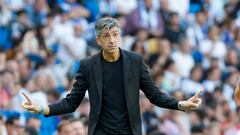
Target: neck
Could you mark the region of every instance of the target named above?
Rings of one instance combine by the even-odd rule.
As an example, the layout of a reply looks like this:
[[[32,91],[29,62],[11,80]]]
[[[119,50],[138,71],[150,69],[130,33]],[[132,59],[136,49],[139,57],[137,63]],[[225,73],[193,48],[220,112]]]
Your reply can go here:
[[[109,62],[114,62],[118,60],[120,56],[120,50],[117,51],[113,53],[109,53],[103,50],[102,54],[104,59]]]

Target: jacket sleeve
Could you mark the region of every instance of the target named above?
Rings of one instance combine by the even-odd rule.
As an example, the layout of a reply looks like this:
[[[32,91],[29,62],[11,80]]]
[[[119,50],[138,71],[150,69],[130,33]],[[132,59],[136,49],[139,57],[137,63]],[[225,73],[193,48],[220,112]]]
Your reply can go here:
[[[61,114],[70,113],[76,110],[80,104],[85,95],[85,93],[88,88],[88,84],[86,76],[85,77],[86,72],[84,72],[84,65],[81,61],[80,64],[81,62],[80,66],[81,65],[79,69],[75,78],[71,92],[66,96],[66,98],[61,99],[59,102],[52,104],[49,105],[50,112],[49,115],[45,115],[48,116],[57,115]]]
[[[160,107],[177,110],[179,110],[178,107],[178,103],[179,101],[175,98],[170,96],[163,92],[157,87],[155,85],[150,75],[149,69],[145,63],[144,62],[142,58],[141,60],[141,65],[140,86],[141,90],[143,91],[146,96],[150,101],[152,103]]]

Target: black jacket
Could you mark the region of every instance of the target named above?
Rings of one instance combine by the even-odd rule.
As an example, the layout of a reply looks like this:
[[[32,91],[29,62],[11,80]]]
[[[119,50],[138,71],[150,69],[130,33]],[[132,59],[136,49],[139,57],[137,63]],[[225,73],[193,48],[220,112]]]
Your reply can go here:
[[[142,135],[141,121],[139,101],[139,90],[141,89],[149,100],[154,104],[160,107],[178,110],[178,100],[165,94],[155,86],[153,81],[150,76],[149,70],[143,60],[141,56],[135,53],[122,50],[121,51],[123,62],[123,72],[125,96],[130,123],[131,127],[133,131],[134,135]],[[70,94],[68,94],[65,98],[54,104],[49,105],[50,110],[50,114],[48,116],[61,114],[73,112],[77,109],[81,102],[84,96],[87,89],[89,93],[90,105],[90,110],[88,131],[88,135],[93,135],[96,125],[98,121],[101,110],[102,100],[102,75],[101,53],[99,53],[91,57],[81,60],[80,65],[81,65],[74,82],[73,87]]]

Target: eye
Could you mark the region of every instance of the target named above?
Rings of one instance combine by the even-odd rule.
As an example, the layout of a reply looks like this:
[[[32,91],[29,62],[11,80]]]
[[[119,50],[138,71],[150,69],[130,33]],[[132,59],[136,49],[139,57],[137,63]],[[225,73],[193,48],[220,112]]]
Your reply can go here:
[[[114,33],[113,36],[116,37],[120,34],[117,33]]]
[[[111,36],[109,35],[103,35],[102,37],[103,39],[107,39]]]

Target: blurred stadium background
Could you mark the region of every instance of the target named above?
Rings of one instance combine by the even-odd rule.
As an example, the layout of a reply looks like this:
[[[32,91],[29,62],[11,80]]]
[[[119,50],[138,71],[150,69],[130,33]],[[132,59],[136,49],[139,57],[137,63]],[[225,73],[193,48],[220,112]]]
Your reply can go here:
[[[122,29],[122,48],[127,50],[134,51],[142,55],[149,66],[156,85],[167,93],[183,100],[188,98],[199,89],[206,89],[202,96],[203,104],[200,110],[187,113],[158,108],[151,104],[141,92],[140,101],[143,122],[142,126],[144,135],[240,135],[240,112],[233,100],[234,88],[240,74],[240,1],[236,0],[0,0],[0,135],[85,135],[87,131],[89,102],[87,94],[77,111],[71,114],[46,118],[41,115],[30,114],[21,108],[21,104],[24,99],[18,91],[24,91],[30,95],[35,102],[45,105],[55,102],[62,98],[70,91],[72,82],[80,65],[78,60],[96,54],[100,49],[95,42],[94,23],[100,18],[106,16],[112,16],[120,21]]]

